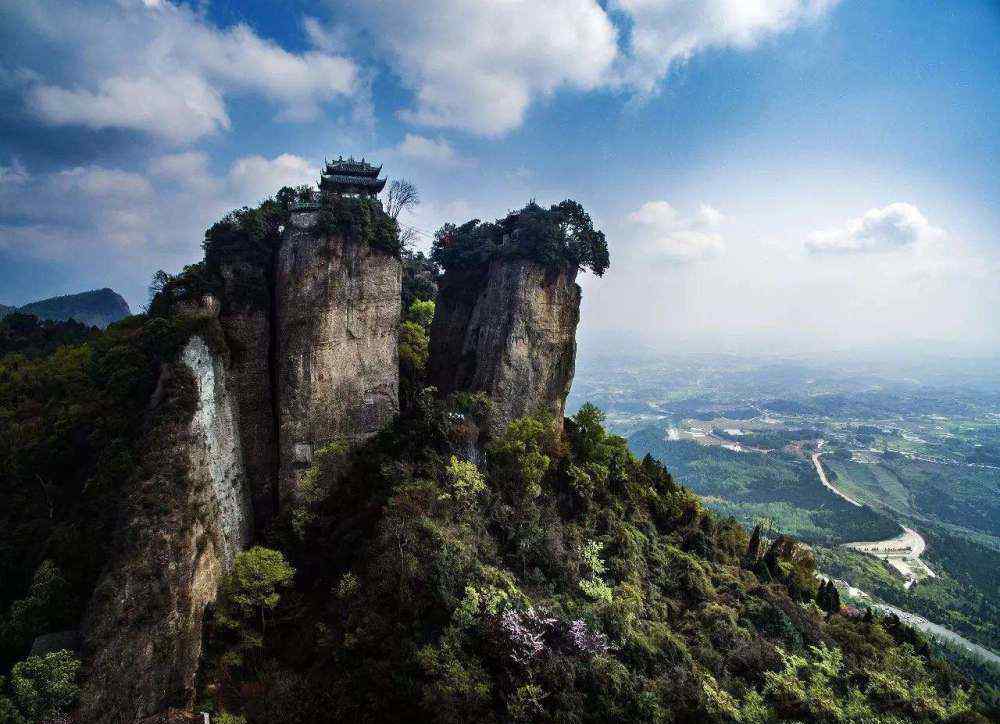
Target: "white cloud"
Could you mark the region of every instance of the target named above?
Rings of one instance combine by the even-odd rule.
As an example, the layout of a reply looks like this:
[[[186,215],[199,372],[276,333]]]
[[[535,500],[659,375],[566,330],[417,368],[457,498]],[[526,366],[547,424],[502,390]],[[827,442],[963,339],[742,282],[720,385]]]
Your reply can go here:
[[[815,254],[831,253],[840,254],[886,252],[913,248],[923,243],[929,243],[945,237],[944,231],[931,225],[917,207],[908,203],[894,203],[884,207],[871,209],[861,217],[849,220],[844,226],[815,232],[810,235],[805,243],[806,250]]]
[[[174,142],[194,139],[221,129],[229,129],[230,122],[221,95],[200,77],[192,74],[176,75],[168,74],[136,78],[116,77],[103,80],[96,91],[79,88],[70,89],[49,85],[37,85],[28,92],[28,104],[43,120],[55,125],[82,125],[97,129],[113,127],[148,131]]]
[[[249,204],[256,203],[273,194],[283,186],[294,186],[317,183],[321,170],[302,157],[291,154],[282,154],[272,159],[267,159],[258,155],[238,159],[232,166],[227,176],[229,195],[237,199],[239,204]]]
[[[159,179],[173,184],[180,188],[190,190],[207,195],[215,195],[219,193],[223,186],[219,179],[214,178],[209,171],[209,160],[206,153],[192,151],[166,155],[155,158],[150,162],[149,171],[151,175]]]
[[[46,74],[62,76],[37,81],[28,89],[27,104],[43,121],[58,125],[72,124],[96,128],[122,128],[147,132],[180,144],[230,127],[225,98],[237,93],[255,93],[279,105],[281,117],[298,121],[316,116],[324,104],[337,100],[363,103],[367,93],[355,62],[322,48],[292,54],[242,23],[226,30],[215,27],[197,10],[167,2],[143,3],[125,0],[115,4],[82,5],[64,0],[27,0],[14,9],[15,20],[27,33],[44,40],[56,60]]]
[[[531,101],[562,87],[589,90],[601,85],[616,55],[616,29],[596,0],[549,0],[543,3],[526,0],[474,3],[457,0],[423,0],[418,3],[396,0],[373,3],[359,0],[354,4],[359,20],[369,28],[374,38],[385,45],[396,72],[415,95],[415,107],[402,113],[404,120],[433,127],[451,127],[496,137],[520,126]]]
[[[442,138],[433,139],[408,132],[401,143],[391,151],[405,158],[441,168],[454,168],[473,165],[472,161],[461,156],[448,141]]]
[[[646,95],[654,91],[674,65],[709,47],[751,48],[764,39],[821,17],[840,0],[611,0],[609,10],[596,0],[513,0],[471,3],[460,0],[387,0],[376,3],[352,0],[357,22],[367,28],[403,82],[414,91],[414,105],[401,113],[404,120],[433,127],[455,128],[489,136],[502,135],[520,126],[532,102],[562,87],[586,91],[598,88],[627,88]],[[316,45],[320,44],[321,29],[314,23],[307,28]]]
[[[229,211],[240,206],[255,204],[284,185],[316,183],[320,169],[299,156],[285,153],[269,159],[259,155],[237,159],[223,176],[211,175],[207,156],[192,152],[163,156],[151,161],[148,174],[91,165],[34,175],[20,167],[17,184],[0,183],[0,208],[4,209],[0,245],[23,256],[55,260],[75,260],[82,253],[99,249],[104,257],[127,251],[150,258],[165,255],[172,260],[164,266],[178,268],[196,257],[205,228]]]
[[[81,194],[93,200],[114,199],[125,201],[148,198],[152,195],[153,189],[148,180],[140,174],[97,166],[77,167],[52,174],[49,178],[50,191],[61,194]],[[57,196],[53,198],[64,198]]]
[[[645,93],[651,92],[674,64],[685,61],[699,51],[714,47],[752,48],[764,39],[802,24],[815,21],[837,4],[839,0],[614,0],[613,7],[627,14],[632,24],[630,38],[619,59],[619,80]]]
[[[18,185],[26,183],[30,178],[25,168],[18,158],[12,159],[11,166],[0,166],[0,187],[7,185]]]
[[[635,232],[636,251],[643,259],[655,261],[688,262],[707,258],[721,253],[725,247],[722,237],[717,230],[724,218],[723,214],[710,205],[702,204],[694,215],[687,217],[681,215],[672,205],[665,201],[648,201],[627,217]]]

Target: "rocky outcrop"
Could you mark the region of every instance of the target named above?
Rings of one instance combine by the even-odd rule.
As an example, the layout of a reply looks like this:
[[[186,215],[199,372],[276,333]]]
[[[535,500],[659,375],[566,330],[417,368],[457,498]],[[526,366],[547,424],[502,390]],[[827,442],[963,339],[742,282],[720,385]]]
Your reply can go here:
[[[140,477],[129,493],[126,528],[122,531],[115,556],[95,592],[84,626],[87,668],[81,701],[81,718],[88,722],[133,722],[173,706],[184,708],[192,703],[202,640],[202,622],[207,607],[215,601],[222,576],[232,565],[236,555],[250,540],[251,522],[238,417],[233,404],[225,350],[211,349],[201,335],[189,339],[177,363],[164,366],[150,416],[155,422],[146,436]]]
[[[571,385],[575,366],[575,332],[579,320],[580,288],[575,282],[576,272],[572,267],[553,272],[527,258],[496,259],[485,269],[449,270],[441,280],[436,313],[431,329],[429,379],[444,394],[460,391],[485,392],[495,406],[490,428],[494,434],[512,420],[529,413],[551,412],[561,426],[566,398]]]
[[[370,437],[394,418],[398,411],[398,328],[400,320],[401,263],[397,257],[363,244],[348,241],[343,236],[317,233],[317,212],[295,212],[279,251],[276,270],[277,410],[279,429],[279,500],[293,499],[301,477],[311,462],[313,453],[330,442],[341,441],[349,445]]]
[[[219,320],[229,354],[228,365],[228,382],[238,419],[242,442],[243,460],[253,509],[255,529],[266,530],[278,512],[276,491],[277,461],[277,427],[274,412],[275,397],[273,368],[276,342],[273,337],[273,280],[268,270],[237,262],[224,265],[221,270],[225,286]],[[239,297],[235,290],[248,286],[268,290],[268,295],[254,304],[233,302]]]

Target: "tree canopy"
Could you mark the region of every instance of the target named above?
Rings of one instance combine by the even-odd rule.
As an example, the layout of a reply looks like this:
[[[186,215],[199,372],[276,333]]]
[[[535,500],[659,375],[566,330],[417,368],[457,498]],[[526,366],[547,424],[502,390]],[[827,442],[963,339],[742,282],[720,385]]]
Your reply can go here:
[[[445,269],[478,267],[500,257],[517,257],[531,259],[550,269],[572,268],[591,271],[601,277],[610,264],[607,242],[602,231],[594,229],[590,216],[577,201],[566,200],[547,209],[532,201],[519,211],[514,211],[494,222],[484,222],[476,218],[459,226],[447,223],[437,232],[433,246],[432,259]]]

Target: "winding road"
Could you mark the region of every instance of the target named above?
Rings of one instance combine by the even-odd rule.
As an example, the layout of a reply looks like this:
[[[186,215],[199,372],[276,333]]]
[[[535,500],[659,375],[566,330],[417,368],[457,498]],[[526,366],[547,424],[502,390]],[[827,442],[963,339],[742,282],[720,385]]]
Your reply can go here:
[[[878,558],[896,570],[906,581],[904,585],[908,589],[924,577],[936,577],[934,572],[919,558],[926,548],[926,543],[922,536],[914,530],[900,524],[904,532],[896,537],[879,541],[845,543],[844,546]],[[862,503],[852,498],[830,483],[820,460],[824,439],[817,442],[817,451],[811,457],[822,484],[832,492],[853,505],[862,507]]]
[[[863,507],[861,503],[847,495],[830,483],[820,461],[820,457],[823,452],[818,451],[812,455],[812,460],[822,483],[825,487],[846,501],[858,507]],[[821,440],[816,447],[821,448],[825,441]]]

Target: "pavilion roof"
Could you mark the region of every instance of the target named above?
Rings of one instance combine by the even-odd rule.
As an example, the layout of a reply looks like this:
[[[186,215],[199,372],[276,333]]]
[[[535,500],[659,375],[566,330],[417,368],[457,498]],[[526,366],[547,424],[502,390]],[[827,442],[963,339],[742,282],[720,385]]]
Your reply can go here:
[[[324,176],[342,175],[349,176],[359,176],[371,178],[376,178],[381,171],[382,166],[373,166],[364,160],[357,161],[352,158],[346,160],[340,158],[335,161],[327,161],[325,167]]]

